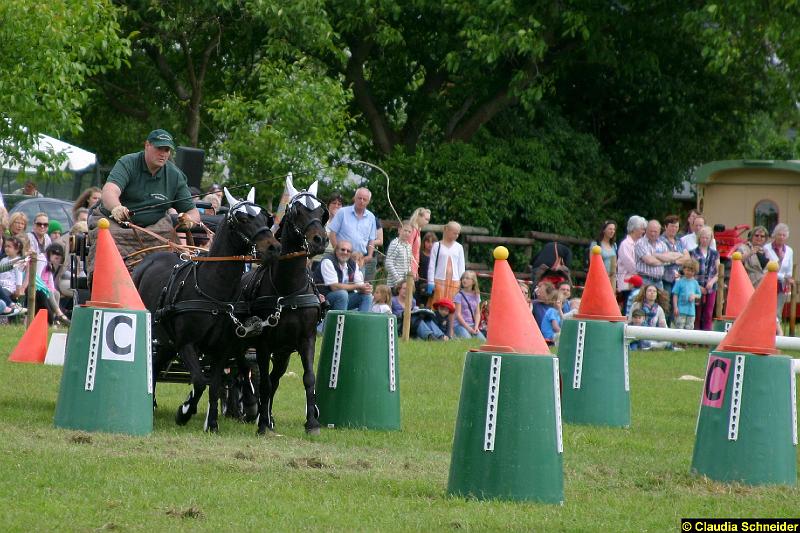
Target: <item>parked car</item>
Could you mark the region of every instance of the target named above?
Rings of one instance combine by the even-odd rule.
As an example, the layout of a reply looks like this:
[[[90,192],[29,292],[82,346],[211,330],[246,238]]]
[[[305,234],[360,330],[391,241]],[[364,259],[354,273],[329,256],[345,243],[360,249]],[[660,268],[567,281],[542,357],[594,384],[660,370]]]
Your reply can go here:
[[[43,212],[47,214],[50,220],[57,220],[61,225],[65,234],[72,226],[72,212],[73,202],[54,198],[40,197],[30,197],[22,195],[4,195],[4,201],[8,209],[10,214],[22,211],[27,217],[30,225],[37,213]]]

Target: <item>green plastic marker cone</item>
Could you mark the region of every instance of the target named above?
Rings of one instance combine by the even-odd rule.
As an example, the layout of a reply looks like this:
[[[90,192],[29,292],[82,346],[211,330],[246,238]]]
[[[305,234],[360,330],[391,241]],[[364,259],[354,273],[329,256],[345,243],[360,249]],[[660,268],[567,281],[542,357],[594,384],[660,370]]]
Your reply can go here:
[[[797,437],[796,380],[790,357],[774,355],[770,356],[715,351],[710,354],[701,398],[692,463],[692,471],[718,481],[736,481],[751,485],[772,484],[795,485],[797,476],[796,457]]]
[[[77,307],[73,310],[72,323],[68,335],[64,367],[54,421],[56,427],[92,431],[145,435],[152,432],[153,414],[150,318],[149,312],[115,308]]]
[[[318,369],[316,391],[321,423],[333,427],[360,427],[385,430],[400,430],[400,409],[398,360],[395,316],[382,313],[371,313],[331,311],[327,313]]]
[[[563,448],[561,431],[558,360],[552,356],[481,352],[469,352],[466,357],[453,445],[448,485],[448,494],[480,498],[563,503]]]
[[[625,323],[583,319],[575,320],[569,319],[563,321],[558,350],[563,388],[562,393],[562,410],[563,420],[568,423],[620,427],[629,427],[631,423],[631,411],[627,345],[624,340]]]

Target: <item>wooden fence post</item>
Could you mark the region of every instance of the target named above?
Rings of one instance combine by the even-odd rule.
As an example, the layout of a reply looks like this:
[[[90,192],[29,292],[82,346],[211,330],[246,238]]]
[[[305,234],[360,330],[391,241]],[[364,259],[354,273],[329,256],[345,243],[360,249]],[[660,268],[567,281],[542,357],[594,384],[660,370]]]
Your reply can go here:
[[[412,304],[414,284],[413,273],[408,272],[405,279],[406,281],[406,296],[404,304],[405,311],[403,312],[402,335],[402,339],[406,341],[410,339],[410,327]]]
[[[715,311],[714,316],[718,317],[722,316],[723,311],[723,307],[726,296],[726,291],[727,287],[725,281],[725,265],[720,263],[719,267],[717,296],[715,304]]]
[[[28,310],[25,325],[26,329],[31,325],[36,313],[36,301],[35,297],[36,289],[35,279],[36,281],[37,262],[38,258],[36,253],[31,253],[29,257],[28,274],[27,301],[27,308]]]
[[[795,336],[796,315],[797,295],[797,284],[795,280],[791,285],[790,302],[789,334],[791,336]],[[792,279],[794,280],[796,265],[792,265]]]

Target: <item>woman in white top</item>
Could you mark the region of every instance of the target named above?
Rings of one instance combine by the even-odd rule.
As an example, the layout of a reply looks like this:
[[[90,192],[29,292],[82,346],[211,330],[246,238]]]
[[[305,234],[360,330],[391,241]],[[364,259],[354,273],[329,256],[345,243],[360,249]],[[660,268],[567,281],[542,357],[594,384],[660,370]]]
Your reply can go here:
[[[780,320],[786,299],[792,288],[793,278],[792,280],[793,251],[786,243],[789,237],[789,228],[787,224],[779,223],[774,228],[772,234],[772,241],[765,247],[765,253],[769,260],[778,262],[779,268],[777,275],[778,283],[777,315]]]
[[[465,271],[465,258],[463,248],[456,240],[460,234],[461,225],[453,220],[445,224],[442,240],[435,243],[431,251],[428,269],[428,294],[433,293],[432,304],[443,298],[452,300],[460,286],[460,279]]]
[[[36,274],[40,276],[46,265],[47,259],[45,251],[52,242],[47,232],[49,225],[49,219],[46,213],[41,212],[36,214],[34,218],[33,231],[28,233],[30,251],[37,254],[37,261]]]

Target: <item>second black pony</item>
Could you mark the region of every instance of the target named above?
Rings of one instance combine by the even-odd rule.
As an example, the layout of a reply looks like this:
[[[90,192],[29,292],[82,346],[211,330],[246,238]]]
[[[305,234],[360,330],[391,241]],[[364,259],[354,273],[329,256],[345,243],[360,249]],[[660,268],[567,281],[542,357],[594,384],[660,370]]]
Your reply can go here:
[[[328,217],[327,209],[316,197],[317,185],[316,181],[307,192],[297,192],[289,176],[286,182],[290,200],[280,226],[281,255],[277,261],[263,261],[259,268],[244,275],[242,279],[242,298],[249,303],[250,313],[261,318],[261,334],[251,339],[246,339],[246,344],[256,348],[260,379],[259,398],[258,435],[274,429],[272,402],[281,378],[286,371],[291,354],[297,350],[302,362],[306,404],[306,416],[305,429],[307,433],[318,434],[320,430],[319,413],[316,403],[314,362],[316,337],[316,326],[323,314],[323,306],[307,266],[308,257],[323,253],[327,242],[325,227]],[[212,389],[220,381],[212,377]],[[214,375],[219,375],[222,367],[218,366]],[[216,397],[211,390],[209,396]]]
[[[190,373],[193,387],[188,400],[177,410],[176,423],[185,424],[194,413],[207,381],[200,366],[199,354],[217,351],[227,352],[228,332],[227,322],[238,322],[233,313],[234,300],[239,291],[239,281],[244,270],[243,255],[249,252],[258,253],[268,260],[274,260],[279,252],[279,243],[271,231],[273,217],[254,203],[255,189],[251,189],[246,200],[236,200],[225,188],[225,193],[231,208],[218,228],[207,257],[198,259],[182,257],[172,252],[162,252],[149,255],[135,267],[132,276],[143,302],[152,315],[155,344],[153,351],[153,379],[177,353]]]

